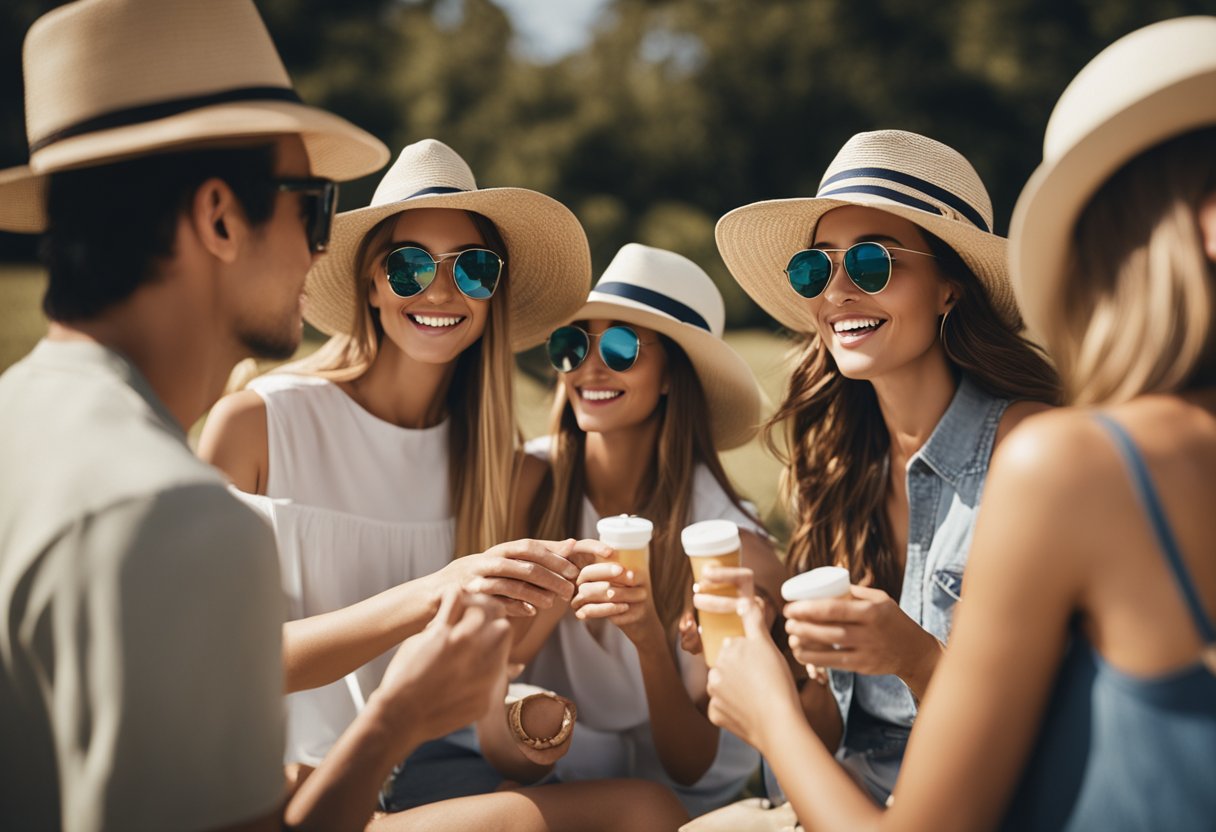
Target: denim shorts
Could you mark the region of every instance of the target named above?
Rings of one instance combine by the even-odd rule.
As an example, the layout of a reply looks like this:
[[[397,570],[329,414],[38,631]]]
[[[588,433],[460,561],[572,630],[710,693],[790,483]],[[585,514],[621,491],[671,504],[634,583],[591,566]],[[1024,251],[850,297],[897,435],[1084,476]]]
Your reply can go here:
[[[890,725],[867,725],[857,730],[851,729],[847,744],[837,752],[837,758],[841,764],[866,791],[878,805],[885,806],[898,777],[909,734],[909,728]]]
[[[380,809],[387,812],[397,812],[446,799],[493,792],[505,779],[477,752],[442,738],[424,743],[394,769],[392,778],[380,795]]]

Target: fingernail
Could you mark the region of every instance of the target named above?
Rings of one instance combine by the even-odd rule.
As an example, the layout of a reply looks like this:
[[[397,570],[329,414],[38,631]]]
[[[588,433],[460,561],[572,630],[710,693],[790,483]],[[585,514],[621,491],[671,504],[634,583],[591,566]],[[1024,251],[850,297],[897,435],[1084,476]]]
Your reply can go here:
[[[608,590],[606,594],[606,597],[610,599],[615,597],[615,593],[614,590]]]

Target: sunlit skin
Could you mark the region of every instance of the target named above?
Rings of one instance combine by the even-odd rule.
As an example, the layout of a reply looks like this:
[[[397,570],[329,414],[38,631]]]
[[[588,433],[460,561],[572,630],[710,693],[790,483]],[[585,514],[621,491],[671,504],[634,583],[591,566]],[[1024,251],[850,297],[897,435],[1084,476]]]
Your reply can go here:
[[[449,364],[484,334],[489,315],[489,304],[495,301],[469,299],[457,288],[453,273],[455,258],[442,259],[434,281],[420,293],[408,298],[401,298],[394,293],[385,274],[384,259],[390,251],[408,245],[422,248],[433,256],[486,246],[486,242],[468,214],[462,210],[429,208],[406,211],[397,217],[390,243],[379,252],[369,292],[369,304],[380,312],[380,320],[386,335],[381,350],[399,350],[408,360],[422,364]],[[458,319],[454,324],[435,326],[421,322],[420,317],[430,319]]]
[[[241,347],[259,357],[283,359],[294,353],[301,340],[303,322],[301,302],[305,275],[310,267],[322,254],[310,251],[302,210],[305,196],[298,193],[278,192],[270,219],[250,237],[250,268],[232,282],[233,333]],[[275,176],[283,179],[309,176],[309,162],[302,143],[298,139],[286,138],[277,142]]]
[[[846,377],[873,381],[897,369],[902,373],[920,373],[925,362],[944,368],[946,360],[938,335],[940,318],[949,311],[953,288],[942,276],[934,258],[908,252],[892,251],[892,275],[885,289],[871,296],[857,287],[844,271],[841,252],[830,253],[835,267],[832,278],[822,294],[805,302],[815,329],[826,344],[841,371]],[[811,247],[823,249],[846,249],[858,242],[868,241],[919,252],[931,251],[917,225],[887,212],[860,206],[844,206],[830,211],[819,220]],[[879,325],[873,330],[843,330],[844,323],[875,319]]]
[[[658,424],[658,406],[666,389],[666,356],[656,331],[637,325],[605,320],[575,322],[593,336],[588,356],[580,366],[562,377],[563,385],[580,429],[588,434],[603,434],[635,428],[647,423]],[[639,353],[634,365],[624,372],[615,372],[605,365],[599,353],[597,336],[613,325],[627,325],[637,333],[640,341]],[[589,399],[588,394],[619,394],[610,399]]]

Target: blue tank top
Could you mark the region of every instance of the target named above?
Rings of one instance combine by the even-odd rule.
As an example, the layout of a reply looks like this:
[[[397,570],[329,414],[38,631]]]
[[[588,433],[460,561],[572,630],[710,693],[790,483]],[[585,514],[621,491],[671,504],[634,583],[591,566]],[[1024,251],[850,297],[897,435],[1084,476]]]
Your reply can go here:
[[[1208,666],[1201,662],[1153,679],[1129,676],[1106,663],[1074,625],[1072,639],[1056,681],[1035,751],[1030,759],[1004,826],[1010,830],[1171,830],[1216,830],[1216,662]],[[1158,543],[1210,658],[1216,650],[1216,628],[1202,605],[1140,453],[1124,429],[1106,416],[1097,416],[1121,452]]]

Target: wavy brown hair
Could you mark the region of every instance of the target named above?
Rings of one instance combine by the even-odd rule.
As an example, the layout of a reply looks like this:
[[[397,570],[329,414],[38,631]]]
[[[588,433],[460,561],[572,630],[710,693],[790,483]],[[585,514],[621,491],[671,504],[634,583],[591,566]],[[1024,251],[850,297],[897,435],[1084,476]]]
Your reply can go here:
[[[683,350],[672,340],[660,334],[659,341],[667,356],[668,393],[658,406],[659,430],[656,451],[649,459],[643,485],[630,512],[652,520],[656,531],[651,543],[650,578],[656,610],[670,636],[680,616],[691,603],[692,572],[680,545],[680,531],[690,523],[696,465],[704,464],[734,505],[750,517],[754,517],[732,486],[720,462],[710,430],[706,400],[697,375]],[[560,539],[578,535],[586,489],[585,450],[586,434],[579,428],[563,384],[557,386],[550,434],[550,475],[538,495],[530,524],[537,538]]]
[[[1070,404],[1115,404],[1148,393],[1167,393],[1216,383],[1216,269],[1206,255],[1197,219],[1200,204],[1216,190],[1216,128],[1205,128],[1162,143],[1130,161],[1101,187],[1080,215],[1075,229],[1067,278],[1048,290],[1054,294],[1044,335],[1053,356],[1057,359]]]
[[[814,333],[806,340],[780,406],[763,428],[765,446],[786,465],[781,491],[791,507],[794,522],[786,563],[792,574],[825,565],[840,565],[849,568],[853,583],[867,582],[899,598],[903,570],[887,515],[889,435],[872,384],[843,376],[822,339]],[[946,357],[956,375],[967,374],[979,387],[998,397],[1056,403],[1060,397],[1056,373],[1040,351],[1001,320],[976,276],[957,253],[938,238],[922,231],[941,273],[955,290],[955,301],[942,324],[941,335]]]
[[[482,236],[485,246],[504,259],[503,273],[489,308],[489,319],[483,336],[459,355],[446,392],[445,411],[449,419],[449,495],[455,518],[455,556],[478,552],[507,539],[511,505],[518,468],[519,431],[516,424],[512,382],[514,366],[509,324],[510,275],[508,251],[497,229],[489,219],[470,210],[468,214]],[[382,220],[366,234],[356,254],[356,284],[353,335],[335,334],[312,355],[283,367],[279,371],[309,374],[333,380],[351,380],[366,372],[374,360],[384,336],[378,313],[368,302],[370,284],[377,276],[385,246],[389,245],[398,214]]]

